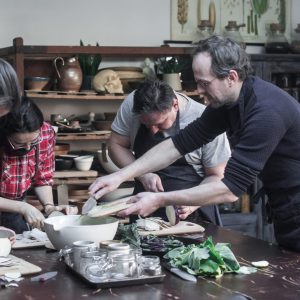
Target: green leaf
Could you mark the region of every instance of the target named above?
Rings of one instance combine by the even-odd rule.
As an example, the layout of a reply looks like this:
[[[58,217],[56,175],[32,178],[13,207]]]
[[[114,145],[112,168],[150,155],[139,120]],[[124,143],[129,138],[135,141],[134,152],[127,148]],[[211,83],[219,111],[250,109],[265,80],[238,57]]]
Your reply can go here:
[[[241,267],[236,259],[236,258],[231,250],[228,246],[228,244],[221,243],[217,243],[215,247],[216,250],[219,251],[220,255],[223,259],[226,265],[226,271],[235,271],[239,269]]]
[[[170,261],[169,262],[172,266],[177,267],[186,271],[192,274],[211,276],[218,277],[225,273],[236,272],[240,269],[240,266],[229,246],[229,244],[221,243],[214,245],[211,237],[208,237],[203,243],[195,245],[194,244],[177,248],[170,251],[163,257]]]

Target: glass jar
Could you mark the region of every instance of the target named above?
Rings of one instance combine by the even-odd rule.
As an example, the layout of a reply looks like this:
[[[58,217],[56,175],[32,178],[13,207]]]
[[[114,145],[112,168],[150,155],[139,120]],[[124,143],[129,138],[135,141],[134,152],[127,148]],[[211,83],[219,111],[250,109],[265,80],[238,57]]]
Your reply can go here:
[[[110,275],[112,279],[118,279],[138,277],[138,271],[136,258],[135,254],[131,250],[128,254],[120,253],[116,252],[118,251],[112,251],[108,253],[108,256],[111,261],[112,266],[110,271]]]
[[[237,22],[235,21],[228,21],[228,23],[226,27],[225,25],[224,37],[226,37],[230,38],[236,42],[244,49],[246,48],[246,45],[240,33],[239,28],[245,26],[245,24],[243,24],[237,25]]]
[[[280,24],[276,23],[272,23],[271,25],[270,23],[270,32],[266,42],[265,47],[266,53],[288,53],[290,49],[289,43],[284,35],[282,30]]]
[[[209,21],[210,20],[201,20],[200,24],[198,26],[197,35],[198,36],[194,39],[193,44],[197,44],[200,40],[203,40],[212,36],[213,32],[213,28]]]
[[[148,255],[144,256],[142,256],[141,260],[141,264],[143,272],[146,275],[151,275],[149,276],[157,275],[161,274],[161,269],[160,260],[158,256]]]
[[[94,282],[104,281],[110,278],[110,270],[112,266],[110,259],[108,259],[108,256],[106,251],[102,251],[98,250],[100,251],[92,251],[84,252],[81,254],[80,269],[80,274],[84,275],[85,276]]]
[[[294,34],[293,32],[292,37],[291,48],[292,52],[296,53],[300,53],[300,24],[297,24],[297,28],[294,29]]]

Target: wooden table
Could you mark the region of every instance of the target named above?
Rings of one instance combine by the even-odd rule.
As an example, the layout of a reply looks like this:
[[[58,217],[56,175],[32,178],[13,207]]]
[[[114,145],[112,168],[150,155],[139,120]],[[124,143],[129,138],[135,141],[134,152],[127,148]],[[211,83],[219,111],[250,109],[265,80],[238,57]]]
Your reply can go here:
[[[246,275],[227,274],[218,279],[198,277],[197,283],[187,282],[177,277],[165,270],[166,276],[163,283],[108,289],[99,289],[91,287],[65,268],[64,263],[58,261],[58,252],[48,252],[44,248],[37,249],[15,250],[11,253],[41,267],[43,272],[58,271],[56,278],[42,283],[32,283],[29,275],[23,280],[18,288],[8,288],[0,290],[0,298],[6,300],[29,299],[43,300],[50,299],[66,300],[87,299],[101,299],[152,300],[165,299],[170,300],[213,299],[246,299],[271,300],[300,299],[300,254],[282,250],[275,246],[254,238],[242,235],[236,232],[217,227],[213,225],[203,224],[206,229],[206,236],[212,235],[214,242],[229,242],[240,263],[248,263],[252,261],[265,260],[269,261],[270,265],[267,269],[263,269],[254,274]]]

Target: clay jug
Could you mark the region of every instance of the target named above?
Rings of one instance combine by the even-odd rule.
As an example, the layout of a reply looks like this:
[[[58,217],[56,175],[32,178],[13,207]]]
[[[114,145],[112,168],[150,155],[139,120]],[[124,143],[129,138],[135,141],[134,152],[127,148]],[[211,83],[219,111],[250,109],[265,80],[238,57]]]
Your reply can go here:
[[[54,61],[54,65],[56,72],[58,80],[58,90],[62,91],[73,92],[78,92],[80,89],[82,83],[82,79],[83,77],[81,68],[78,59],[75,57],[67,58],[63,59],[62,57],[57,57]],[[58,66],[58,61],[62,61],[61,62]]]

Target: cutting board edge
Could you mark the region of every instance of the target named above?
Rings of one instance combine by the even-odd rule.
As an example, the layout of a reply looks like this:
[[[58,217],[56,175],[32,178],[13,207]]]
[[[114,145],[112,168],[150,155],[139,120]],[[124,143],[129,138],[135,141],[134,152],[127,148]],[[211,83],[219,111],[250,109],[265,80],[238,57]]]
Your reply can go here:
[[[140,236],[153,235],[160,236],[167,235],[180,234],[189,233],[193,233],[204,232],[205,230],[205,228],[200,225],[193,223],[185,221],[181,221],[180,224],[183,227],[181,228],[177,228],[179,227],[178,224],[170,228],[165,228],[161,230],[155,231],[151,231],[139,230],[139,234]],[[193,224],[193,226],[190,226],[186,224]]]
[[[13,272],[19,272],[23,275],[26,275],[40,273],[42,270],[43,269],[38,266],[33,264],[23,259],[10,254],[9,257],[13,258],[15,260],[19,261],[19,263],[17,266],[3,267],[0,268],[0,276],[6,274],[4,273]],[[21,268],[22,266],[22,270]]]

